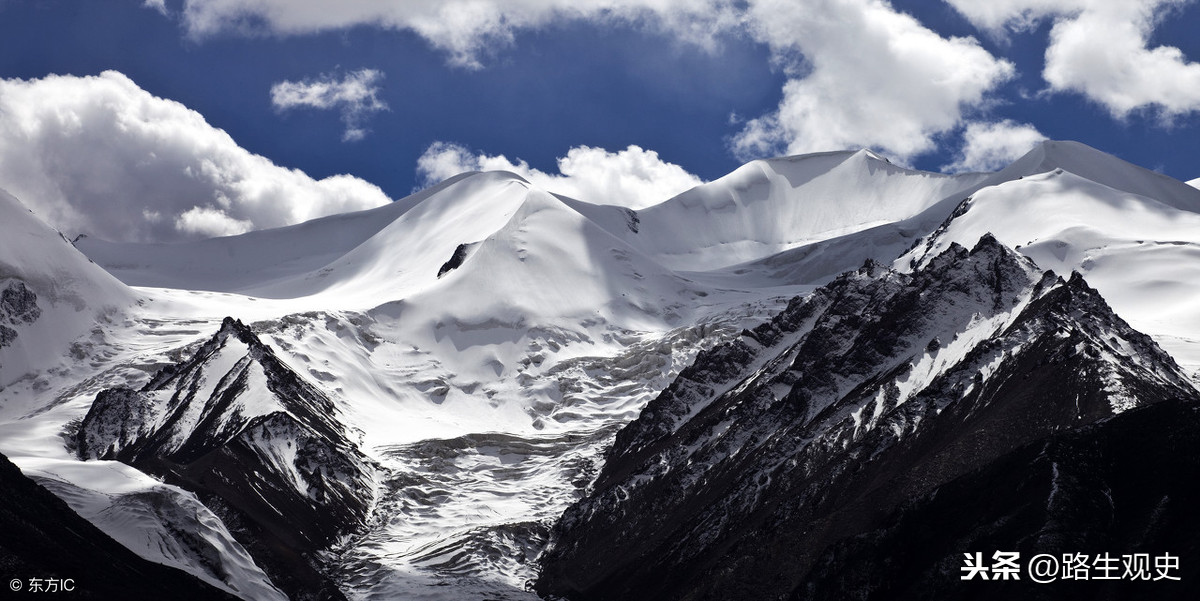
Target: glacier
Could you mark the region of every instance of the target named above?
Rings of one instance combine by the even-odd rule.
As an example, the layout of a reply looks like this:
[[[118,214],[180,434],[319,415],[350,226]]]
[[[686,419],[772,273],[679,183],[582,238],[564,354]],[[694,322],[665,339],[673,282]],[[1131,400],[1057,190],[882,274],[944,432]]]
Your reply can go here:
[[[871,151],[845,151],[754,161],[720,179],[637,210],[562,197],[506,172],[466,173],[384,207],[234,236],[174,244],[113,243],[89,237],[69,242],[7,194],[0,194],[0,289],[12,290],[0,323],[15,335],[0,347],[0,451],[105,532],[148,560],[177,567],[244,599],[301,598],[305,587],[275,583],[243,528],[219,510],[187,523],[194,540],[172,538],[190,507],[213,505],[210,487],[153,469],[115,451],[123,444],[156,437],[179,442],[206,433],[223,441],[249,421],[281,409],[256,367],[239,401],[201,429],[200,413],[164,429],[177,389],[146,389],[163,372],[195,360],[233,318],[293,374],[296,384],[328,401],[318,413],[359,467],[344,477],[362,515],[326,538],[306,560],[328,595],[359,599],[533,598],[539,558],[563,510],[589,493],[618,434],[705,352],[735,340],[860,266],[909,278],[954,248],[972,248],[985,236],[1066,280],[1076,271],[1132,329],[1145,333],[1176,361],[1188,387],[1200,368],[1200,322],[1192,309],[1200,299],[1200,190],[1074,142],[1046,142],[1000,172],[944,175],[898,167]],[[884,417],[883,407],[914,395],[1003,326],[1018,306],[999,314],[954,314],[956,326],[933,334],[938,346],[865,404],[840,410],[846,427],[867,429]],[[133,391],[119,407],[147,400],[137,421],[125,416],[101,428],[115,453],[79,453],[80,432],[100,397],[113,390]],[[191,395],[205,401],[246,353],[240,349],[206,371]],[[288,454],[269,453],[276,474],[307,496]],[[795,357],[763,358],[751,371],[766,379]],[[158,512],[129,501],[134,490],[152,493]],[[672,429],[706,411],[698,404],[672,418]],[[709,395],[736,389],[740,379]],[[923,350],[933,339],[911,341]]]

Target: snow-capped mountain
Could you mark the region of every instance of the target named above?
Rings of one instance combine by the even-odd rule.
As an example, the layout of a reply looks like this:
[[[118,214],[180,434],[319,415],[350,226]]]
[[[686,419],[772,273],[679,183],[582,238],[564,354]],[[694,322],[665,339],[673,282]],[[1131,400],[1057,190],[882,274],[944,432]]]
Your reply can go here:
[[[1163,396],[1188,396],[1200,359],[1200,323],[1192,319],[1198,190],[1075,143],[1045,143],[1000,173],[949,176],[905,169],[867,151],[826,153],[753,162],[722,178],[638,211],[557,196],[507,172],[465,174],[390,205],[279,229],[173,245],[115,244],[87,237],[70,244],[7,196],[1,198],[0,317],[0,452],[96,526],[146,559],[172,566],[244,599],[315,596],[366,599],[525,599],[552,526],[603,470],[588,504],[638,470],[648,452],[672,458],[702,454],[705,461],[648,469],[643,484],[690,474],[698,482],[714,481],[699,470],[758,455],[727,447],[729,432],[750,432],[778,456],[787,448],[760,418],[769,409],[749,402],[713,422],[730,397],[768,399],[814,437],[805,448],[832,467],[869,442],[879,449],[945,436],[945,443],[992,427],[963,415],[955,427],[923,428],[950,421],[951,405],[1005,417],[999,400],[1045,382],[1046,419],[1089,423]],[[941,475],[938,487],[969,468],[992,469],[1046,430],[1038,426]],[[552,591],[573,560],[565,550],[578,516],[560,524],[539,587]],[[1040,380],[995,380],[1040,355],[1060,357]],[[1049,382],[1077,367],[1081,406],[1061,406],[1067,386]],[[614,524],[610,534],[637,538],[642,523]],[[763,496],[783,485],[778,478],[754,485]],[[868,471],[919,461],[865,462]],[[709,548],[681,534],[676,546]],[[751,375],[766,388],[733,386]]]
[[[938,228],[938,232],[897,260],[896,267],[907,270],[955,242],[969,245],[985,232],[991,232],[1004,244],[1037,261],[1039,265],[1060,273],[1081,272],[1123,318],[1137,329],[1155,337],[1176,359],[1194,371],[1200,364],[1196,341],[1200,339],[1200,314],[1195,311],[1200,294],[1200,191],[1170,178],[1124,162],[1077,143],[1047,142],[1000,173],[1020,173],[1024,176],[982,189],[953,211],[953,217]]]
[[[6,386],[31,371],[46,369],[61,361],[62,348],[85,333],[98,321],[133,302],[135,295],[130,289],[75,249],[60,233],[48,227],[7,192],[0,190],[0,222],[3,226],[3,234],[0,238],[0,386]]]
[[[293,598],[328,597],[335,592],[306,557],[362,525],[374,499],[372,468],[338,420],[335,404],[276,357],[275,353],[241,322],[226,317],[219,331],[185,362],[162,369],[141,389],[118,388],[101,390],[81,424],[77,438],[80,459],[117,460],[195,492],[233,525],[239,538],[276,583]]]
[[[1164,401],[1200,402],[1200,394],[1168,355],[1117,317],[1077,273],[1067,280],[1038,268],[986,235],[970,251],[954,244],[909,275],[869,264],[792,303],[773,320],[705,353],[618,435],[592,491],[558,521],[544,558],[538,592],[578,599],[685,599],[780,598],[802,596],[816,563],[828,545],[887,524],[885,517],[911,499],[935,494],[938,488],[1026,446],[1136,408]]]
[[[853,152],[833,152],[751,162],[724,177],[637,212],[638,231],[622,235],[670,268],[694,271],[705,271],[772,256],[778,252],[909,219],[951,201],[941,210],[946,212],[988,178],[983,173],[952,176],[910,170],[894,165],[868,150]]]

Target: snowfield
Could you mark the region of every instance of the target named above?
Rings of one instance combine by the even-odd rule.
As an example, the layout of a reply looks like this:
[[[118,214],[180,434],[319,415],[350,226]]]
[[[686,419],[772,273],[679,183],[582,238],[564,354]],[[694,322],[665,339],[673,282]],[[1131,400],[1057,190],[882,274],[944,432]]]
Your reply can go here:
[[[81,460],[71,442],[101,390],[143,388],[161,369],[188,362],[231,316],[247,325],[292,373],[334,403],[329,417],[370,464],[369,515],[361,527],[345,533],[318,558],[333,583],[352,599],[536,599],[526,588],[552,523],[591,483],[617,430],[634,419],[699,353],[767,320],[793,299],[870,260],[910,273],[957,243],[970,249],[985,234],[1065,278],[1077,270],[1132,327],[1152,336],[1193,378],[1200,364],[1200,189],[1074,143],[1047,142],[999,173],[950,176],[904,169],[868,151],[824,153],[752,162],[724,177],[638,211],[559,197],[507,172],[467,173],[390,205],[278,229],[179,244],[143,245],[82,238],[72,245],[7,194],[0,193],[0,323],[0,362],[0,451],[100,528],[148,560],[175,566],[246,599],[278,599],[286,595],[218,514],[201,506],[200,496],[116,462]],[[934,363],[916,365],[899,394],[909,394],[1000,323],[955,316],[976,329],[938,335],[946,350]],[[211,423],[236,424],[280,409],[262,372],[253,370],[240,400],[213,410]],[[194,398],[216,397],[246,349],[232,342],[196,380]],[[211,424],[199,408],[168,429],[175,444]],[[846,418],[864,426],[877,417],[865,405]],[[174,391],[153,392],[164,412]],[[290,467],[295,457],[280,455],[271,461]]]

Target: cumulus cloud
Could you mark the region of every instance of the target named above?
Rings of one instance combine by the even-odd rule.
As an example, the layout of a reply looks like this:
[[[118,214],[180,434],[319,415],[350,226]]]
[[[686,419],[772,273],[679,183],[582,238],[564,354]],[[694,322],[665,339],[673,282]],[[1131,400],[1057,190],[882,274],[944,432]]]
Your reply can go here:
[[[201,115],[176,102],[151,95],[121,73],[109,70],[95,77],[53,76],[34,80],[0,79],[0,184],[55,227],[70,234],[85,233],[109,240],[162,241],[239,233],[252,229],[282,226],[330,214],[379,206],[391,201],[378,187],[344,174],[316,180],[297,170],[283,168],[240,147],[227,133],[208,124]]]
[[[176,229],[191,234],[197,234],[205,237],[236,235],[253,229],[253,223],[247,220],[238,220],[231,217],[219,209],[209,206],[202,207],[196,206],[179,215],[174,221]]]
[[[747,122],[732,144],[741,158],[865,146],[874,147],[905,160],[933,149],[933,137],[960,126],[964,113],[985,105],[987,93],[1014,74],[1012,65],[989,54],[973,38],[943,38],[883,0],[446,0],[442,2],[360,1],[331,4],[314,0],[187,0],[184,12],[185,27],[196,37],[223,31],[267,30],[273,33],[294,34],[364,25],[413,31],[449,54],[452,64],[480,68],[480,54],[512,43],[517,32],[569,20],[649,22],[682,39],[704,43],[723,35],[750,35],[770,48],[790,74],[778,110]]]
[[[1154,110],[1166,119],[1200,110],[1200,63],[1190,62],[1179,48],[1168,46],[1149,47],[1149,40],[1160,18],[1190,0],[998,0],[987,2],[968,0],[946,0],[978,27],[1001,33],[1006,29],[1020,30],[1047,18],[1054,20],[1045,57],[1043,76],[1052,91],[1080,93],[1103,106],[1117,119],[1141,109]]]
[[[144,0],[143,7],[155,10],[161,14],[166,15],[169,13],[165,4],[165,0]]]
[[[560,157],[557,162],[559,174],[551,174],[532,168],[523,160],[513,161],[502,155],[492,156],[473,152],[458,144],[438,142],[431,145],[418,160],[418,175],[424,185],[431,185],[454,175],[468,171],[508,171],[518,174],[540,188],[576,199],[599,204],[611,204],[637,209],[655,204],[704,182],[677,165],[662,160],[656,152],[633,145],[617,152],[586,146],[571,148],[565,157]]]
[[[273,106],[280,111],[301,107],[329,110],[336,109],[340,111],[342,120],[346,127],[342,141],[359,141],[368,133],[363,124],[368,114],[389,109],[388,105],[378,98],[379,87],[378,83],[383,77],[383,73],[374,69],[360,69],[338,78],[335,74],[324,74],[317,78],[297,82],[285,81],[274,84],[270,92]]]
[[[1008,165],[1028,152],[1036,145],[1047,138],[1033,126],[1028,124],[1019,124],[1009,119],[997,122],[973,122],[968,124],[963,135],[964,144],[955,161],[943,167],[944,171],[953,172],[975,171],[980,172],[995,171]]]
[[[359,0],[330,3],[324,0],[187,0],[183,13],[185,26],[193,36],[202,37],[222,31],[253,31],[264,28],[272,33],[297,34],[366,25],[415,32],[449,55],[452,64],[473,68],[481,67],[480,58],[491,48],[511,44],[517,31],[544,26],[552,22],[583,19],[619,20],[627,22],[652,22],[686,37],[701,40],[710,36],[719,23],[734,20],[731,0],[490,0],[392,1]]]
[[[801,74],[791,77],[784,86],[783,98],[775,112],[748,122],[733,143],[735,152],[744,158],[775,154],[873,146],[905,161],[934,148],[933,136],[954,129],[962,120],[964,111],[984,104],[987,92],[1014,75],[1013,65],[990,54],[972,38],[944,38],[882,0],[757,0],[749,5],[753,33],[781,58],[799,53],[805,60],[792,68]]]

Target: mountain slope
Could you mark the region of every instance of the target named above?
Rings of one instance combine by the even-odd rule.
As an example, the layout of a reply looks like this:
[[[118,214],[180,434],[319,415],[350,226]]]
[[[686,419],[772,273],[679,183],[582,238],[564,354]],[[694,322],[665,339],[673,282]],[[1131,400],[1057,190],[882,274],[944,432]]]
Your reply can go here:
[[[108,461],[83,462],[60,459],[21,457],[13,461],[30,478],[62,500],[74,511],[143,559],[186,572],[228,593],[257,601],[280,601],[287,598],[272,583],[241,544],[236,541],[220,518],[191,493],[161,482],[126,465]]]
[[[791,304],[781,315],[737,340],[705,353],[620,433],[590,494],[568,510],[553,529],[537,591],[574,599],[686,599],[774,598],[800,594],[817,559],[830,544],[880,525],[885,516],[903,503],[1065,428],[1076,428],[1140,406],[1174,398],[1200,403],[1200,395],[1167,354],[1119,319],[1078,275],[1066,280],[1041,272],[987,235],[970,252],[954,244],[911,275],[868,265]]]
[[[140,392],[125,388],[102,390],[79,428],[78,445],[80,458],[120,461],[194,491],[230,524],[234,532],[281,588],[294,597],[313,594],[323,597],[336,592],[313,567],[311,555],[363,523],[374,499],[373,470],[339,421],[334,403],[284,364],[243,324],[227,317],[220,331],[184,363],[161,370]]]
[[[598,344],[612,332],[661,331],[689,322],[698,305],[712,289],[666,269],[551,194],[531,189],[505,224],[467,250],[460,266],[444,273],[435,284],[400,301],[379,307],[374,314],[393,322],[402,337],[427,350],[435,350],[461,376],[497,376],[514,367],[534,339],[577,340]]]
[[[903,169],[865,151],[822,153],[752,162],[724,177],[637,212],[639,230],[636,235],[624,234],[628,241],[672,269],[696,271],[709,270],[761,258],[801,245],[832,238],[914,216],[948,199],[959,201],[987,177],[981,174],[950,176]]]
[[[248,232],[240,235],[177,243],[118,243],[85,236],[75,242],[76,247],[128,285],[227,292],[237,292],[244,289],[269,287],[272,282],[313,273],[358,246],[421,202],[448,189],[453,189],[459,181],[469,178],[472,174],[462,174],[418,193],[381,207],[320,218],[292,226]]]
[[[42,591],[79,599],[134,599],[157,600],[168,598],[184,600],[236,599],[229,594],[180,571],[149,562],[137,556],[75,513],[61,500],[24,475],[4,455],[0,455],[0,515],[0,569],[14,584],[8,594],[17,595],[16,587],[33,595],[31,579],[42,579],[42,586],[49,586],[44,580],[71,580],[69,584],[55,583],[56,591]]]
[[[1200,317],[1194,309],[1200,297],[1200,213],[1178,208],[1190,195],[1147,197],[1116,189],[1067,171],[1056,170],[982,189],[956,209],[950,218],[930,236],[895,262],[901,270],[926,261],[954,243],[966,243],[989,231],[1003,243],[1036,260],[1038,264],[1061,273],[1079,270],[1103,295],[1116,311],[1140,331],[1152,335],[1192,371],[1200,367]],[[1196,206],[1200,206],[1200,191],[1192,190]],[[1155,183],[1159,177],[1155,173],[1148,183]]]
[[[4,226],[0,239],[0,388],[34,370],[44,369],[66,354],[71,341],[88,330],[98,318],[134,303],[135,293],[71,246],[61,235],[37,218],[14,197],[0,189],[0,223]]]
[[[1197,595],[1200,520],[1193,509],[1200,500],[1200,487],[1180,474],[1198,473],[1200,454],[1180,451],[1200,446],[1200,407],[1193,402],[1165,401],[1131,411],[1077,430],[1067,430],[1021,448],[901,506],[872,529],[832,545],[816,561],[801,598],[885,600],[918,599],[964,600],[994,599],[1075,600],[1152,598],[1187,600]],[[1088,568],[1111,556],[1121,574],[1118,581],[1098,579],[1111,573],[1089,571],[1093,581],[1061,579],[1061,569],[1048,585],[1032,583],[1026,571],[1021,582],[962,581],[963,555],[944,553],[948,549],[968,551],[1001,550],[1019,553],[1025,564],[1037,555],[1050,555],[1062,567],[1061,557],[1085,555]],[[1165,556],[1179,558],[1179,569],[1163,569]],[[1144,574],[1128,555],[1145,554]]]

